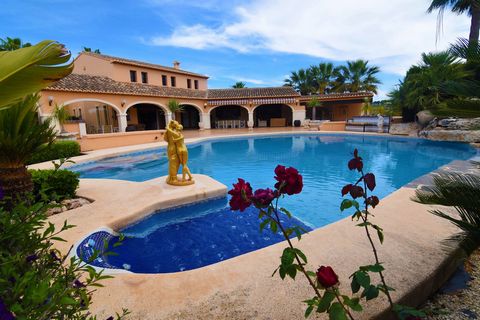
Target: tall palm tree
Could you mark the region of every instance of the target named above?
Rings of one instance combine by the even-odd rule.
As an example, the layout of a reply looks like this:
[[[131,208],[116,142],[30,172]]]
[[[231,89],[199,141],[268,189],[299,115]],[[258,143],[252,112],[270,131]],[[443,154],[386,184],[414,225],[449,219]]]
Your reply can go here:
[[[453,12],[458,14],[462,14],[467,13],[471,17],[471,21],[469,39],[469,43],[478,43],[479,39],[480,23],[480,0],[432,0],[432,1],[427,11],[429,14],[435,10],[439,10],[438,15],[437,32],[440,28],[445,10],[449,9]]]
[[[66,133],[66,131],[64,125],[66,123],[70,116],[68,110],[64,107],[66,106],[60,105],[60,106],[56,104],[53,113],[53,118],[57,121],[61,128],[61,134]]]
[[[341,66],[334,72],[336,77],[334,90],[338,92],[358,92],[365,91],[377,93],[377,85],[381,83],[379,79],[376,76],[380,71],[379,67],[375,66],[368,66],[368,61],[360,59],[353,61],[347,61],[347,65]]]
[[[0,51],[0,110],[5,107],[20,101],[24,96],[38,91],[68,75],[73,71],[73,62],[69,62],[71,55],[69,51],[62,45],[54,41],[49,40],[45,40],[36,45],[19,49],[12,51]]]
[[[20,38],[13,38],[7,37],[4,39],[0,39],[0,51],[10,51],[15,50],[26,47],[30,47],[32,45],[28,42],[24,43]]]
[[[233,86],[232,84],[232,88],[237,88],[235,89],[242,88],[246,88],[246,83],[241,81],[236,82]]]
[[[33,95],[28,95],[23,99],[11,107],[0,110],[0,184],[6,196],[15,197],[20,196],[28,192],[32,191],[33,186],[31,177],[25,165],[26,161],[36,152],[46,145],[50,144],[54,140],[55,134],[54,130],[49,119],[43,122],[39,122],[37,113],[39,97],[37,93]]]
[[[312,75],[309,69],[306,70],[302,68],[297,71],[292,71],[290,77],[285,80],[285,84],[291,86],[302,95],[306,95],[316,92],[312,85]]]
[[[312,80],[316,90],[320,94],[326,94],[330,92],[333,87],[334,76],[336,73],[336,69],[332,63],[320,63],[318,66],[314,65],[309,68],[311,74]]]

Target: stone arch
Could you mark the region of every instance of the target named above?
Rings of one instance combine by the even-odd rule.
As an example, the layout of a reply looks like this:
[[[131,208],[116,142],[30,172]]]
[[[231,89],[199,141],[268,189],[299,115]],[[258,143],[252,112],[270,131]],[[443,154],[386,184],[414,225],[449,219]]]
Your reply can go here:
[[[248,126],[249,114],[250,110],[246,106],[234,104],[230,105],[228,104],[213,107],[209,110],[208,114],[212,128],[238,128],[236,127],[245,128]]]
[[[157,102],[149,101],[145,101],[136,101],[130,104],[125,108],[125,112],[127,124],[125,130],[130,131],[156,130],[165,129],[166,125],[171,117],[171,113],[168,108]]]
[[[84,123],[86,132],[87,134],[110,133],[120,131],[120,122],[119,117],[122,113],[120,108],[113,103],[105,100],[94,98],[78,98],[65,101],[62,104],[70,114],[72,120]]]
[[[203,124],[203,113],[201,109],[198,105],[191,103],[184,102],[179,104],[184,108],[182,112],[176,116],[181,123],[185,129],[199,129]]]
[[[273,103],[271,104],[263,104],[257,105],[252,109],[254,125],[256,127],[288,126],[293,126],[293,121],[295,109],[291,105],[282,103]]]

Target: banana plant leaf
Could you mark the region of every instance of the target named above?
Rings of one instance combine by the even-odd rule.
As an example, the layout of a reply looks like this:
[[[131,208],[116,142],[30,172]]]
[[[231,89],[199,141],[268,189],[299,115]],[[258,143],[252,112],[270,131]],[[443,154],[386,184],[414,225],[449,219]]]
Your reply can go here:
[[[34,93],[46,87],[68,75],[73,71],[73,62],[69,62],[71,56],[70,52],[66,50],[64,46],[52,40],[45,40],[33,46],[11,51],[0,51],[0,110],[14,103],[19,101],[28,94]]]

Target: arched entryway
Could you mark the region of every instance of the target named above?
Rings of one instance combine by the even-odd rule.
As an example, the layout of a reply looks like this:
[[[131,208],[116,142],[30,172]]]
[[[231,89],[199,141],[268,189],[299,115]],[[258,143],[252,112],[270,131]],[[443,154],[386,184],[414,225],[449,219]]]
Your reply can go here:
[[[238,105],[224,105],[216,107],[210,111],[210,119],[212,128],[246,128],[248,121],[248,111],[245,107]]]
[[[292,126],[293,112],[291,107],[287,105],[283,104],[266,104],[257,106],[254,110],[254,127],[277,127]]]
[[[184,129],[199,129],[199,123],[201,120],[200,114],[199,110],[195,106],[187,104],[182,104],[182,108],[183,108],[182,112],[178,115],[176,115],[176,119],[181,123]]]
[[[135,131],[154,130],[165,129],[166,125],[166,120],[165,113],[164,109],[159,106],[155,104],[149,103],[138,103],[129,107],[126,112],[127,114],[127,124],[126,131]]]
[[[88,134],[110,133],[119,131],[118,115],[119,113],[118,108],[103,101],[90,100],[87,99],[83,100],[76,100],[67,102],[63,104],[64,108],[69,112],[69,119],[66,123],[73,123],[84,122]]]

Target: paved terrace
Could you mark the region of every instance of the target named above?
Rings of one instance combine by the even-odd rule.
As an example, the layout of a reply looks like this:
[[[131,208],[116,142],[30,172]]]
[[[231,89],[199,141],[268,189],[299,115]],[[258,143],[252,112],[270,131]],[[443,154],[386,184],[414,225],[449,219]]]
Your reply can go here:
[[[300,276],[294,281],[269,276],[278,265],[285,243],[280,243],[209,266],[184,272],[164,274],[135,274],[123,272],[115,275],[115,279],[104,281],[105,287],[98,290],[94,296],[93,312],[106,316],[125,307],[132,311],[132,319],[302,319],[305,308],[301,301],[313,296],[304,278]],[[449,223],[429,213],[429,208],[410,201],[418,184],[429,180],[424,178],[418,181],[400,189],[386,197],[374,211],[376,223],[383,227],[385,232],[385,243],[378,246],[380,256],[386,267],[386,277],[388,284],[397,290],[392,294],[395,300],[405,304],[417,305],[438,289],[454,270],[459,261],[457,248],[444,246],[443,241],[458,231]],[[65,219],[78,226],[62,234],[68,242],[58,244],[59,248],[66,250],[94,230],[105,226],[117,228],[156,209],[164,208],[196,198],[208,197],[210,192],[217,194],[226,190],[218,183],[205,176],[195,176],[200,183],[195,187],[165,188],[161,178],[140,183],[123,181],[83,179],[78,194],[95,200],[92,204],[51,217],[52,222],[60,226]],[[372,263],[372,254],[363,230],[347,218],[313,231],[306,235],[298,245],[308,256],[310,270],[322,265],[333,265],[341,280],[341,290],[349,291],[349,275],[360,265]],[[366,304],[366,309],[358,319],[387,319],[383,316],[387,306],[385,299],[377,299]],[[82,157],[86,160],[107,155],[131,151],[133,147],[103,150]],[[212,136],[221,136],[223,132],[214,130],[195,133],[197,137],[188,139],[187,143]],[[457,162],[450,166],[445,166],[440,170],[474,170],[466,162]],[[136,148],[157,147],[162,143],[157,143]],[[238,130],[239,135],[252,132]],[[254,133],[265,133],[259,130]]]

